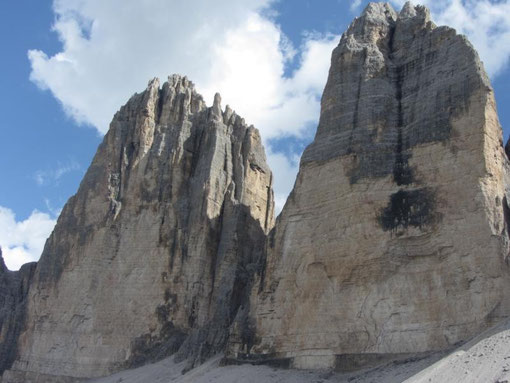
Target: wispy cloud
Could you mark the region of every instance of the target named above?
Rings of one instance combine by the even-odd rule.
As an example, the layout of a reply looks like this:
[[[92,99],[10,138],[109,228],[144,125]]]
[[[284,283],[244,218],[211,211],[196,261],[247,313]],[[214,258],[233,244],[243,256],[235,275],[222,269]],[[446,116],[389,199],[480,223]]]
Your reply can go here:
[[[34,174],[34,179],[39,186],[51,184],[58,184],[61,178],[68,173],[82,169],[78,163],[74,161],[70,161],[69,163],[65,164],[61,164],[59,163],[55,169],[39,170]]]
[[[49,198],[44,198],[44,200],[47,211],[51,213],[53,217],[58,217],[60,214],[62,210],[62,207],[56,208],[51,202]]]

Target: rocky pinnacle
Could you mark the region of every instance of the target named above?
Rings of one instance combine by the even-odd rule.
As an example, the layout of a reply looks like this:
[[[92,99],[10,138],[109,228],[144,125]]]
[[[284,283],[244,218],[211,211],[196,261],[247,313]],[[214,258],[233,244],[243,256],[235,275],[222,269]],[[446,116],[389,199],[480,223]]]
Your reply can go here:
[[[68,201],[51,236],[47,242],[30,288],[26,327],[19,339],[17,357],[10,371],[6,372],[3,383],[35,379],[39,382],[54,382],[56,378],[72,381],[76,378],[102,376],[121,369],[138,366],[177,353],[178,359],[188,359],[191,366],[222,350],[226,341],[229,325],[244,302],[251,286],[251,277],[260,263],[266,234],[274,224],[273,210],[272,175],[267,165],[259,133],[228,107],[223,112],[219,94],[215,95],[213,107],[208,107],[187,78],[173,75],[161,87],[158,79],[152,80],[144,92],[134,95],[116,115],[76,195]]]
[[[332,368],[347,370],[373,365],[384,361],[446,349],[469,338],[509,313],[508,222],[506,218],[505,171],[507,164],[492,88],[477,54],[467,39],[448,27],[437,27],[431,20],[428,8],[407,3],[399,14],[387,3],[371,3],[350,26],[333,52],[328,80],[322,97],[320,121],[315,138],[303,154],[295,186],[268,241],[266,265],[252,293],[251,311],[247,320],[233,327],[229,351],[231,359],[266,361],[299,368]]]

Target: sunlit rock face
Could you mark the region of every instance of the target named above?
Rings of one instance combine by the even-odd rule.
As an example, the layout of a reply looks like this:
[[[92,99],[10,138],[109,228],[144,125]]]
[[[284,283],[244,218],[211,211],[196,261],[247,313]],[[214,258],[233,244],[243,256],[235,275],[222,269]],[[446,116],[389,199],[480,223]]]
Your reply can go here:
[[[116,115],[76,195],[68,201],[51,236],[47,242],[29,292],[25,328],[18,340],[17,357],[10,371],[5,373],[2,382],[67,382],[82,377],[102,376],[118,370],[157,360],[177,352],[179,359],[189,358],[190,366],[222,350],[226,341],[228,327],[248,294],[252,276],[263,254],[266,234],[274,225],[272,176],[267,164],[259,133],[228,107],[223,111],[217,94],[212,107],[207,107],[191,82],[181,76],[172,76],[161,86],[156,78],[143,93],[134,95]]]
[[[476,52],[467,39],[448,27],[435,27],[426,8],[407,3],[399,14],[389,4],[371,3],[346,31],[332,55],[331,68],[322,100],[320,121],[314,141],[304,152],[295,186],[268,240],[268,251],[265,267],[252,293],[249,321],[238,321],[232,331],[228,357],[243,360],[258,360],[301,368],[326,368],[350,369],[392,358],[444,349],[469,338],[509,311],[508,223],[504,217],[508,210],[505,194],[505,170],[507,166],[492,88]]]
[[[400,13],[385,3],[371,3],[346,31],[333,55],[316,137],[303,154],[295,187],[275,225],[273,207],[272,178],[257,129],[249,126],[227,106],[223,111],[219,94],[208,108],[189,80],[172,75],[161,87],[156,78],[143,93],[134,95],[116,115],[76,195],[68,201],[38,263],[11,274],[0,261],[0,374],[5,368],[1,383],[65,383],[103,375],[175,355],[178,361],[187,360],[189,369],[216,353],[226,352],[226,361],[266,363],[285,367],[350,370],[449,348],[473,336],[510,312],[509,226],[509,163],[503,147],[493,92],[478,55],[467,40],[448,27],[435,27],[426,8],[407,3]]]

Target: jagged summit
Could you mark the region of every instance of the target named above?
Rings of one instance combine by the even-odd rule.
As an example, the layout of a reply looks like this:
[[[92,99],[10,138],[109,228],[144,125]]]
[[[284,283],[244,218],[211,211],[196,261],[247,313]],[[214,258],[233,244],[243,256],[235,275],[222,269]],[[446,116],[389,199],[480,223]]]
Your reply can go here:
[[[420,5],[416,5],[411,1],[407,1],[403,6],[400,12],[396,11],[389,2],[369,2],[362,12],[360,16],[355,18],[355,20],[366,17],[385,18],[395,21],[399,18],[413,18],[417,16],[421,18],[423,17],[430,21],[430,10],[426,6]]]
[[[430,11],[426,6],[416,5],[407,1],[400,12],[395,11],[390,3],[375,3],[373,2],[368,4],[360,17],[354,20],[342,37],[350,39],[351,43],[357,44],[359,49],[364,49],[359,44],[372,44],[380,39],[381,36],[375,35],[380,31],[389,31],[388,38],[388,42],[380,47],[381,52],[395,53],[405,42],[392,39],[395,34],[400,38],[413,39],[415,34],[423,30],[431,30],[437,27],[431,20]],[[401,31],[404,27],[405,31],[396,32],[397,27]],[[349,45],[351,49],[353,47],[349,44],[344,44]],[[447,27],[441,27],[445,28],[451,29]]]
[[[162,94],[159,100],[160,104],[156,108],[156,120],[164,120],[170,117],[174,119],[174,122],[184,119],[191,115],[202,112],[207,109],[210,111],[208,115],[210,119],[215,119],[226,124],[231,124],[235,125],[237,119],[240,125],[247,126],[245,120],[227,105],[226,106],[224,112],[221,103],[221,96],[219,92],[214,95],[213,105],[208,108],[204,100],[203,96],[196,91],[195,84],[186,77],[178,74],[173,74],[161,85],[160,79],[156,77],[150,80],[145,91],[134,95],[117,113],[127,112],[130,108],[130,104],[139,102],[141,97],[149,97],[157,92]],[[179,109],[179,114],[171,116],[169,114],[175,109]],[[255,129],[252,124],[248,127]]]
[[[422,20],[426,23],[431,22],[430,12],[428,8],[424,6],[418,5],[415,6],[414,3],[407,1],[399,14],[399,18],[401,19],[418,18],[415,20]]]

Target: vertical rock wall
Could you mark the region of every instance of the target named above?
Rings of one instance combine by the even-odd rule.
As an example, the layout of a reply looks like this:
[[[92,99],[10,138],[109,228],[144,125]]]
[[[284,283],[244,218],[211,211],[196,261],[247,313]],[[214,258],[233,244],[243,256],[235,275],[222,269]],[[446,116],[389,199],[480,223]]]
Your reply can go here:
[[[250,323],[234,327],[229,353],[232,358],[272,361],[299,368],[353,368],[400,356],[444,349],[468,338],[508,312],[509,294],[508,242],[504,172],[506,162],[492,88],[477,54],[469,42],[450,28],[434,26],[426,8],[407,4],[399,14],[389,4],[371,3],[360,17],[353,22],[334,51],[328,80],[322,100],[320,121],[315,140],[304,152],[295,186],[269,238],[266,266],[253,293]]]
[[[173,75],[160,89],[158,80],[151,81],[146,91],[135,95],[116,115],[76,195],[68,201],[37,265],[10,274],[0,261],[0,372],[5,368],[2,383],[37,382],[73,382],[153,361],[171,354],[190,361],[189,368],[227,347],[227,358],[301,368],[354,369],[392,359],[447,349],[509,314],[509,163],[504,151],[493,91],[479,59],[471,44],[451,28],[434,26],[426,8],[407,4],[398,14],[389,4],[371,3],[346,31],[333,54],[316,137],[303,154],[296,184],[275,226],[273,215],[272,179],[257,130],[247,124],[228,107],[223,112],[218,94],[209,109],[188,79]]]
[[[99,376],[159,359],[179,351],[179,356],[197,362],[223,349],[229,324],[242,304],[244,296],[251,286],[251,276],[262,255],[266,233],[273,225],[272,175],[267,165],[259,133],[228,107],[222,112],[219,94],[210,109],[186,78],[172,76],[161,88],[157,79],[150,82],[146,91],[133,97],[116,115],[76,195],[68,201],[51,236],[47,242],[30,289],[26,326],[18,341],[18,355],[11,370],[5,373],[3,383],[34,380],[38,382],[73,381],[77,378]]]
[[[22,330],[25,322],[27,295],[30,284],[35,268],[35,263],[25,264],[18,272],[9,271],[5,265],[0,248],[0,376],[6,369],[10,368],[15,359],[16,355],[18,341],[18,337]]]

